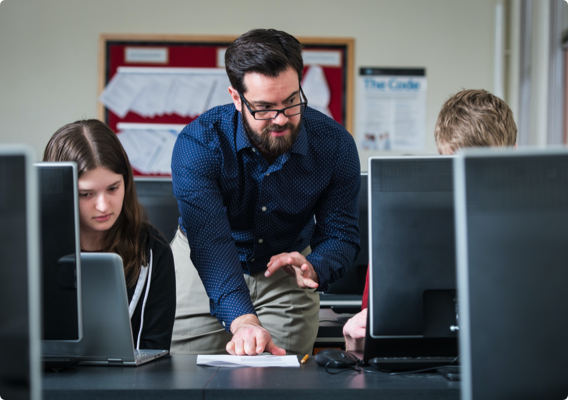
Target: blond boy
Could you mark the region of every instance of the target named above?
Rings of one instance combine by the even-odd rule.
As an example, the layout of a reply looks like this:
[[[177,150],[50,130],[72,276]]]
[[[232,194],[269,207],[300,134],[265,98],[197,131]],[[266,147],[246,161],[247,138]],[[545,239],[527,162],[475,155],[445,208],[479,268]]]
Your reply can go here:
[[[435,128],[435,136],[438,152],[443,155],[452,155],[460,148],[473,147],[497,147],[516,146],[517,128],[511,110],[504,101],[485,90],[464,90],[457,93],[447,100],[439,113]],[[363,301],[363,310],[350,319],[344,326],[343,331],[347,350],[363,351],[367,319],[367,305],[369,281],[368,274]]]

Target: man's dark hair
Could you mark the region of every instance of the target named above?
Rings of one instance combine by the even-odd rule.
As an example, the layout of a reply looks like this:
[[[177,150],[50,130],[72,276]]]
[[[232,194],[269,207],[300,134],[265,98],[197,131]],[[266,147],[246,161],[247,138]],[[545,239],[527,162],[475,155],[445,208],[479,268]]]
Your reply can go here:
[[[297,39],[285,32],[272,29],[255,29],[243,34],[230,44],[225,53],[225,65],[232,87],[242,94],[247,93],[243,81],[245,74],[249,72],[254,72],[271,77],[275,77],[291,67],[298,73],[299,80],[301,80],[303,71],[302,46]]]

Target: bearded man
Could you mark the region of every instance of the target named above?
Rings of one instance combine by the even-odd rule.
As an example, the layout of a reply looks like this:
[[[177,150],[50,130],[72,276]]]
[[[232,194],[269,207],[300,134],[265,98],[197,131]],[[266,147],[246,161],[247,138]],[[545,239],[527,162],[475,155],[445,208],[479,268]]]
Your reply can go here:
[[[304,72],[300,41],[287,33],[270,29],[260,29],[247,32],[235,40],[225,52],[225,65],[231,84],[229,91],[234,103],[213,108],[185,127],[178,137],[172,156],[172,182],[180,213],[179,228],[172,245],[176,269],[177,306],[171,354],[220,354],[255,355],[266,351],[275,355],[311,353],[318,329],[319,297],[317,291],[325,291],[329,283],[340,278],[359,252],[358,216],[357,201],[360,184],[359,156],[352,136],[337,122],[308,106],[300,84]]]

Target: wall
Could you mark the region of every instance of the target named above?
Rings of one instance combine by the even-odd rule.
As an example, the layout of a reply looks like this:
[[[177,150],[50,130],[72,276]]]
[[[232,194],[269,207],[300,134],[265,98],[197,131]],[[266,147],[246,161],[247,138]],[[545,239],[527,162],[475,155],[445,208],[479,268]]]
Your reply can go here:
[[[238,35],[252,28],[269,27],[284,30],[297,36],[355,37],[355,66],[426,67],[428,80],[426,153],[436,153],[433,135],[435,121],[441,105],[452,94],[464,88],[478,88],[493,89],[493,76],[495,0],[353,0],[349,1],[335,0],[242,1],[218,0],[197,1],[181,0],[4,0],[0,5],[0,143],[24,142],[34,146],[39,160],[49,138],[60,126],[81,118],[96,118],[98,40],[100,33],[150,33]],[[362,170],[367,170],[366,158],[374,153],[361,153]]]

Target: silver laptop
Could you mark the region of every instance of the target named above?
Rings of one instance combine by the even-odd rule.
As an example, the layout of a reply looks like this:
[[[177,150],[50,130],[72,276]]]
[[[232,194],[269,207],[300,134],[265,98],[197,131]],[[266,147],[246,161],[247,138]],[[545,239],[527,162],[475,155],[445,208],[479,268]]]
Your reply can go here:
[[[134,348],[132,332],[128,308],[128,301],[122,260],[119,255],[112,253],[81,253],[81,258],[83,290],[83,338],[78,345],[79,365],[104,365],[137,366],[168,354],[168,350],[138,350]]]

